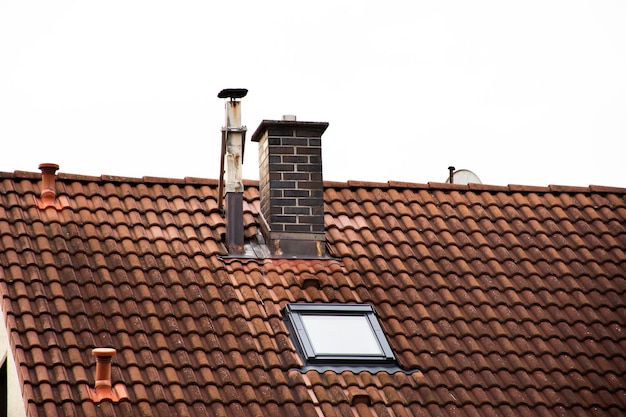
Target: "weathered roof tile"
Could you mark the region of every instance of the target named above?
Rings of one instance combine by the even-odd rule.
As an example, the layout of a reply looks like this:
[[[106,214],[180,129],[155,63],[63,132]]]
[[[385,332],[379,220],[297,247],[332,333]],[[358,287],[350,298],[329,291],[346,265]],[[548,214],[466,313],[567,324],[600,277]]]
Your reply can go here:
[[[40,175],[18,172],[1,175],[3,192],[0,196],[0,291],[5,299],[3,307],[31,414],[60,415],[270,415],[333,416],[504,415],[615,414],[626,407],[626,388],[622,382],[626,372],[625,299],[626,190],[607,187],[543,187],[349,182],[325,184],[325,220],[329,251],[336,259],[310,261],[222,259],[224,220],[217,206],[217,181],[200,179],[93,177],[58,174],[58,185],[71,204],[68,209],[39,211],[34,205]],[[401,367],[414,374],[297,371],[301,364],[280,313],[287,302],[364,302],[372,304]],[[90,348],[107,345],[119,349],[113,377],[127,386],[131,398],[121,403],[91,404],[86,388],[94,382]],[[248,182],[244,198],[244,225],[248,239],[259,232],[258,182]]]

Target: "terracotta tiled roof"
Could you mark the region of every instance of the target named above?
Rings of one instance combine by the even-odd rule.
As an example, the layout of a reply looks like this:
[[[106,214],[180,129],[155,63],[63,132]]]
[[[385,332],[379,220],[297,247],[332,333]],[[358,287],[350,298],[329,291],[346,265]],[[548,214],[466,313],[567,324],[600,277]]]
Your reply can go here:
[[[217,206],[217,182],[199,179],[93,177],[59,174],[57,193],[69,201],[68,209],[37,209],[40,174],[20,172],[0,174],[0,294],[29,416],[362,416],[500,416],[623,415],[626,409],[626,189],[598,187],[544,187],[387,183],[325,183],[325,221],[330,259],[308,260],[223,258],[224,220]],[[280,311],[286,304],[297,302],[367,303],[374,307],[403,372],[300,372],[301,364]],[[118,402],[91,402],[88,388],[94,384],[95,363],[90,350],[95,347],[114,347],[118,352],[113,362],[113,383],[124,383],[129,397]],[[255,182],[249,182],[244,195],[244,232],[249,239],[258,233],[259,191]],[[320,286],[305,284],[318,279]]]

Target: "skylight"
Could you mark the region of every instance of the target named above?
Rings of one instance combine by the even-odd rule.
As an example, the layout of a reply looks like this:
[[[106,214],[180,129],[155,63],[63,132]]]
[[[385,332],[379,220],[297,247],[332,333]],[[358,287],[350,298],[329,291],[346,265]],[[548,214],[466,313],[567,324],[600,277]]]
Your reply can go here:
[[[302,314],[301,318],[306,332],[316,355],[357,355],[361,356],[376,355],[380,355],[383,353],[369,322],[365,315],[334,315]]]
[[[331,365],[370,364],[376,366],[393,363],[395,359],[372,307],[368,305],[338,304],[290,304],[285,307],[285,318],[290,328],[294,342],[306,365],[324,364]]]

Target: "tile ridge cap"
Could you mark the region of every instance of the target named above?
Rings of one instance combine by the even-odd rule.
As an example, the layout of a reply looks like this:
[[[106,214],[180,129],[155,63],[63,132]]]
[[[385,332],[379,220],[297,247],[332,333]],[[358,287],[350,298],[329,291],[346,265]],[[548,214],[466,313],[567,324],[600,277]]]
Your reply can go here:
[[[464,190],[494,192],[514,192],[529,193],[533,192],[538,193],[601,193],[626,194],[626,187],[605,186],[601,185],[577,186],[553,185],[540,186],[519,184],[497,185],[471,183],[466,185],[462,184],[454,184],[433,182],[429,182],[426,187],[431,189],[450,190]],[[398,184],[394,182],[390,182],[390,187]]]
[[[470,184],[457,184],[453,183],[438,182],[434,182],[430,181],[432,182],[428,182],[428,188],[432,189],[447,190],[469,190],[470,188]],[[472,185],[483,185],[481,184],[471,184]]]
[[[59,171],[56,175],[57,179],[85,182],[117,182],[146,183],[159,183],[182,184],[208,184],[210,185],[218,183],[218,179],[189,177],[179,178],[169,177],[147,176],[139,177],[109,174],[91,175],[64,172]],[[15,179],[41,179],[41,172],[16,170],[12,172],[6,171],[0,171],[0,178]],[[258,184],[258,180],[244,180],[244,182],[253,185]]]
[[[591,191],[589,186],[577,186],[565,185],[551,184],[547,186],[549,188],[551,192],[560,193],[564,192],[567,193],[571,192],[580,193],[580,192],[584,193],[588,193]]]
[[[573,185],[556,185],[552,184],[545,186],[521,185],[515,184],[508,185],[509,190],[517,192],[533,192],[556,193],[605,193],[626,194],[626,187],[619,187],[596,185],[581,186]]]
[[[418,183],[407,181],[392,180],[384,182],[353,180],[341,181],[323,180],[324,188],[350,188],[354,187],[373,188],[400,188],[423,189],[460,190],[485,191],[521,192],[581,193],[603,193],[626,194],[626,187],[603,185],[576,186],[572,185],[558,185],[552,184],[544,186],[517,184],[502,185],[482,184],[453,184],[438,182]],[[211,185],[216,185],[219,180],[212,178],[192,177],[188,176],[181,178],[150,176],[137,177],[106,174],[98,176],[59,172],[56,177],[61,180],[69,180],[89,182],[103,182],[157,183]],[[10,171],[0,171],[0,178],[15,179],[38,179],[42,176],[40,172],[20,170]],[[259,179],[243,179],[245,186],[259,186]]]
[[[82,181],[85,182],[98,182],[103,180],[101,176],[96,176],[80,174],[67,173],[63,172],[57,172],[57,179],[62,180]]]
[[[0,172],[0,178],[14,178],[33,179],[37,179],[41,178],[41,172],[37,172],[18,170],[16,170],[12,172]]]
[[[348,187],[352,187],[373,188],[389,188],[389,182],[380,182],[370,181],[352,180],[348,180],[347,183]]]
[[[349,184],[345,181],[328,180],[324,180],[323,183],[324,188],[347,188]]]
[[[65,173],[61,172],[57,174],[57,178],[61,180],[69,180],[83,182],[129,183],[146,184],[174,184],[183,185],[187,184],[194,185],[216,185],[219,181],[216,179],[210,179],[190,177],[179,178],[147,176],[139,177],[125,176],[105,174],[98,176],[92,176],[88,175]]]
[[[549,186],[536,186],[532,185],[514,184],[509,184],[508,189],[513,192],[550,192],[551,190]]]
[[[601,185],[589,185],[589,190],[590,188],[591,192],[598,193],[609,193],[622,194],[626,194],[626,187],[605,186]]]
[[[403,181],[391,180],[389,181],[388,182],[389,186],[393,188],[400,188],[421,189],[425,189],[429,188],[428,184],[424,183],[418,183],[407,181]]]
[[[244,186],[249,186],[258,187],[259,185],[259,180],[257,179],[243,179],[243,182]],[[213,180],[217,183],[219,181],[217,180]]]
[[[488,192],[510,192],[509,186],[503,185],[483,184],[479,183],[459,184],[454,184],[439,182],[428,182],[427,187],[432,190],[454,191],[452,190],[461,191]]]
[[[143,176],[140,180],[145,183],[156,184],[184,184],[186,179],[182,178],[163,177],[155,176]],[[111,177],[113,176],[109,176],[107,177]]]

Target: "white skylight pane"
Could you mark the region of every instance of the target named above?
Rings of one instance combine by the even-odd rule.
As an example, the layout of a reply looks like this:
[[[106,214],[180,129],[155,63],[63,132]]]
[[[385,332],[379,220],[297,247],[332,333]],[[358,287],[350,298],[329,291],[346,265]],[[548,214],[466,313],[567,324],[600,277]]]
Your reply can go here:
[[[371,327],[366,316],[362,315],[318,315],[302,314],[302,321],[316,355],[381,355],[383,352]]]

